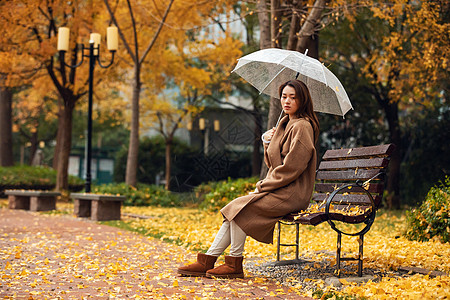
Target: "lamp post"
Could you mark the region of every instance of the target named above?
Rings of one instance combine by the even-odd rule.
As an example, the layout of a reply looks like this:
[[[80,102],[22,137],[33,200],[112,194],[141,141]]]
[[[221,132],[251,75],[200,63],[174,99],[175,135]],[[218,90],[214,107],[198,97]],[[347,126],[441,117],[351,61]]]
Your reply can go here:
[[[102,65],[100,58],[100,49],[101,35],[98,33],[90,33],[89,47],[85,48],[84,44],[81,44],[81,61],[75,65],[70,65],[65,62],[64,57],[69,48],[69,40],[70,30],[66,27],[60,27],[58,31],[58,40],[57,49],[61,56],[65,66],[72,68],[78,68],[83,62],[85,57],[89,57],[89,75],[88,80],[89,84],[88,101],[87,139],[85,151],[86,173],[85,192],[88,193],[91,191],[91,174],[92,140],[92,114],[93,82],[94,70],[96,61],[101,68],[107,68],[111,66],[114,60],[114,55],[118,48],[118,31],[116,26],[107,27],[107,46],[112,55],[111,60],[107,65]],[[84,53],[86,49],[87,54]]]
[[[199,121],[199,128],[203,133],[203,150],[205,155],[208,155],[209,150],[209,146],[210,140],[209,142],[210,130],[210,124],[208,119],[200,118]],[[218,120],[214,120],[213,124],[213,128],[215,132],[221,131],[220,130],[220,121]]]

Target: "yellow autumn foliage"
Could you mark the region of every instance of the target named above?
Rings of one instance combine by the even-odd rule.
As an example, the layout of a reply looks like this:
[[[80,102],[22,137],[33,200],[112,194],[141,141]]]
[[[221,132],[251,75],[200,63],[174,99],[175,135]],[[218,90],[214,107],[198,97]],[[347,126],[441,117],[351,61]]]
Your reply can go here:
[[[445,244],[435,240],[427,242],[418,242],[410,241],[400,235],[405,231],[406,219],[404,213],[399,216],[391,212],[383,212],[378,215],[372,228],[365,236],[364,255],[364,267],[376,269],[388,273],[402,266],[411,266],[450,273],[450,244]],[[193,208],[163,208],[125,207],[123,211],[134,214],[152,216],[150,219],[128,219],[124,220],[131,228],[140,229],[154,236],[160,236],[163,240],[176,242],[192,251],[206,251],[213,240],[222,223],[221,214],[204,211]],[[364,285],[350,285],[345,287],[344,292],[353,295],[378,299],[402,299],[402,295],[408,295],[410,299],[420,298],[427,299],[438,299],[444,295],[448,295],[450,290],[450,277],[439,277],[435,278],[421,275],[415,275],[407,278],[384,278],[379,282],[369,282]],[[300,255],[308,258],[320,260],[325,257],[323,250],[334,252],[336,248],[336,234],[326,222],[315,227],[311,226],[300,226]],[[270,245],[260,243],[248,237],[245,248],[245,258],[260,258],[262,263],[275,260],[276,240]],[[344,236],[342,243],[342,251],[356,253],[358,245],[357,238]],[[295,241],[294,226],[283,226],[282,242],[290,242]],[[293,255],[293,249],[282,248],[282,255],[287,257]]]
[[[322,280],[301,278],[304,283],[313,282],[318,288],[340,294],[352,295],[357,298],[378,299],[447,299],[450,294],[450,276],[407,275],[400,277],[391,271],[407,266],[450,273],[450,243],[442,243],[436,239],[425,242],[410,241],[400,235],[405,231],[406,219],[404,213],[380,211],[372,228],[365,237],[364,258],[364,267],[379,270],[384,276],[380,280],[357,284],[341,279],[344,288],[339,292],[331,287],[326,287]],[[123,207],[124,216],[121,221],[132,228],[161,239],[179,244],[193,252],[206,251],[214,238],[222,222],[220,213],[205,211],[193,208]],[[336,234],[326,223],[316,226],[300,226],[300,255],[318,261],[328,257],[326,252],[334,252],[336,245]],[[95,272],[95,276],[113,278],[130,268],[130,263],[120,258],[101,267],[97,260],[86,259],[86,255],[72,256],[63,252],[57,255],[69,263],[78,263],[84,268]],[[245,257],[263,263],[275,260],[276,244],[267,245],[257,242],[251,238],[247,238],[245,249]],[[342,237],[343,252],[356,252],[358,244],[356,238]],[[293,228],[283,227],[283,242],[292,242],[294,238]],[[8,251],[19,260],[24,254],[22,247],[16,247]],[[58,203],[58,211],[73,212],[73,204]],[[302,295],[312,295],[311,290],[303,290],[301,282],[292,288]],[[144,219],[126,217],[127,214],[144,215],[152,218]],[[173,282],[167,284],[173,287],[181,286],[181,280],[174,278]],[[283,259],[293,254],[282,248]],[[21,269],[19,276],[29,276],[27,269]],[[148,249],[138,249],[144,255],[152,255]],[[7,200],[0,200],[0,207],[7,207]],[[107,247],[115,247],[117,242],[113,240]],[[49,265],[49,259],[41,261],[43,266]],[[309,268],[320,268],[320,264],[314,264]],[[169,274],[159,274],[158,278],[164,278]],[[46,247],[57,250],[52,245],[47,243]],[[5,269],[11,268],[11,264],[7,263]],[[263,279],[255,276],[255,282]],[[91,235],[83,238],[92,240]],[[10,279],[6,273],[4,280]],[[152,292],[155,287],[147,287]],[[30,285],[37,284],[31,281]],[[331,259],[330,264],[335,262]]]

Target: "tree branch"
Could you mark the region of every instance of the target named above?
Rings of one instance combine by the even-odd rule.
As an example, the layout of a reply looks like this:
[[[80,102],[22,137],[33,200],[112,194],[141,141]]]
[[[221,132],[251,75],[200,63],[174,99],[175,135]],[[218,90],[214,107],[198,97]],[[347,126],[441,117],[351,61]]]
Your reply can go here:
[[[166,134],[164,130],[164,127],[161,114],[159,111],[157,112],[156,113],[159,123],[159,129],[160,127],[159,131],[167,141],[168,136]]]
[[[136,57],[133,53],[126,39],[125,38],[124,34],[115,17],[114,13],[111,8],[108,2],[108,0],[104,0],[104,2],[106,6],[112,20],[115,25],[118,29],[119,34],[122,41],[128,53],[133,61],[137,63],[137,61]]]
[[[167,7],[163,17],[155,34],[152,40],[145,51],[142,57],[139,61],[139,64],[141,64],[145,59],[147,55],[155,43],[158,36],[161,31],[169,12],[174,1],[175,0],[170,0],[170,2]]]
[[[134,44],[135,52],[136,62],[140,64],[139,59],[139,43],[137,35],[136,21],[134,16],[133,11],[131,4],[129,0],[127,0],[127,3],[130,16],[132,23],[133,32],[134,40]]]
[[[298,34],[299,39],[297,43],[296,50],[299,51],[306,48],[308,37],[314,34],[314,30],[321,16],[323,10],[326,5],[326,0],[316,0],[312,9],[305,22],[300,30]]]

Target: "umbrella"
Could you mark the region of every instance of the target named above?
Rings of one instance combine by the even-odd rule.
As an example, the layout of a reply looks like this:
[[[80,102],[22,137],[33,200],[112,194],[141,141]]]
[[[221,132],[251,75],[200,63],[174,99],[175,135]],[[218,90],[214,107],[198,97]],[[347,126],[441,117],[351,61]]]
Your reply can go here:
[[[251,53],[239,59],[237,64],[233,71],[239,75],[255,87],[260,92],[279,99],[278,90],[279,86],[289,80],[297,78],[306,84],[310,92],[312,98],[315,111],[343,116],[353,107],[344,88],[336,76],[319,61],[300,52],[274,48],[268,48]]]

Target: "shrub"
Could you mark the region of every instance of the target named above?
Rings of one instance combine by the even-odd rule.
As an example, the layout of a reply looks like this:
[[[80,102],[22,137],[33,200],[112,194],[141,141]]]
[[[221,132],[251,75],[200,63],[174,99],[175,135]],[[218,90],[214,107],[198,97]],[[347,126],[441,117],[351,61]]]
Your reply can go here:
[[[439,186],[436,186],[430,189],[424,201],[419,208],[407,212],[407,219],[408,225],[406,233],[405,232],[406,237],[412,240],[426,241],[434,237],[438,238],[442,242],[450,242],[450,178],[446,177],[444,183],[440,182]]]
[[[194,191],[195,195],[199,201],[199,202],[203,202],[205,200],[205,196],[215,190],[216,188],[220,183],[220,181],[210,181],[212,182],[203,183],[194,188]]]
[[[250,192],[254,191],[256,182],[260,179],[256,177],[252,177],[250,178],[230,179],[218,182],[214,182],[206,184],[201,185],[195,189],[195,193],[204,193],[209,190],[204,196],[204,198],[200,205],[200,208],[209,210],[213,211],[217,211],[227,204],[232,200],[240,196],[246,195]]]
[[[165,190],[163,187],[154,185],[139,184],[135,187],[122,183],[119,184],[109,184],[94,186],[92,188],[92,192],[95,193],[117,195],[121,195],[127,197],[123,205],[132,206],[153,206],[166,207],[179,206],[182,201],[178,195]]]
[[[7,189],[45,189],[49,190],[54,188],[56,184],[56,170],[48,167],[40,166],[33,166],[19,165],[21,166],[4,167],[0,167],[0,191]],[[84,181],[77,177],[69,176],[69,189],[74,191],[81,190],[83,187]]]

